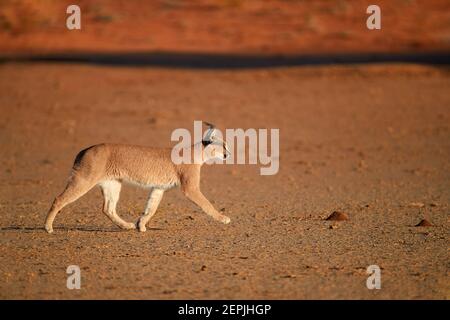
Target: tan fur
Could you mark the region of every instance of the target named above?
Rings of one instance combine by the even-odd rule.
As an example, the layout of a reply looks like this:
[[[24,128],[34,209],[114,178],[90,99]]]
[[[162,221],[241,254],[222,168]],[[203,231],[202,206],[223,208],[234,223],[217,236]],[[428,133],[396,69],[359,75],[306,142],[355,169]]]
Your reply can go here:
[[[74,163],[72,172],[65,190],[60,195],[56,197],[49,211],[46,219],[45,228],[49,233],[53,232],[53,222],[58,212],[64,207],[82,196],[95,186],[100,186],[104,197],[103,211],[115,224],[124,229],[134,229],[138,227],[141,232],[146,231],[146,225],[155,212],[163,195],[164,191],[180,185],[182,192],[205,212],[217,220],[226,224],[230,222],[229,218],[219,213],[200,191],[200,171],[202,164],[174,164],[171,159],[171,149],[163,149],[129,145],[113,144],[99,144],[81,151],[77,156]],[[116,208],[119,197],[122,182],[128,182],[152,189],[145,212],[136,224],[130,223],[123,220],[117,215]]]

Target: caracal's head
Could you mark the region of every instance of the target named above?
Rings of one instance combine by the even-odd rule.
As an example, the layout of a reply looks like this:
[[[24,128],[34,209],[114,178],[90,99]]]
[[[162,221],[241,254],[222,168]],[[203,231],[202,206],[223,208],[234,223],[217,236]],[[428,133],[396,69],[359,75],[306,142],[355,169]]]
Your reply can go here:
[[[205,122],[209,127],[207,131],[206,131],[202,140],[202,153],[204,162],[211,160],[224,160],[231,155],[227,143],[223,140],[222,135],[220,131],[216,130],[215,126],[211,124]]]

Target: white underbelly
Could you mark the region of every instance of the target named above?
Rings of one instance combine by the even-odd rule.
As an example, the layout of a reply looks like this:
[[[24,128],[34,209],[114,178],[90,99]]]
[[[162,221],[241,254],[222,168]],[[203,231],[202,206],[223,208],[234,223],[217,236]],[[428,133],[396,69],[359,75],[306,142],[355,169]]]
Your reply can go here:
[[[148,183],[144,183],[126,179],[121,180],[125,183],[132,185],[137,186],[141,188],[148,189],[153,189],[153,188],[157,189],[166,190],[171,189],[179,185],[175,182],[166,184],[160,184]]]

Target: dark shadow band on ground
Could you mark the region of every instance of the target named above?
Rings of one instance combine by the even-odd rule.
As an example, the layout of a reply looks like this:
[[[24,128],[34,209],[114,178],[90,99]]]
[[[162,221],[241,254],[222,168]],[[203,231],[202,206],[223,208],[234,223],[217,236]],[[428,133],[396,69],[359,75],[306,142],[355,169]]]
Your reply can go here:
[[[54,229],[56,231],[72,231],[95,232],[139,232],[136,230],[124,230],[117,227],[108,228],[95,226],[79,226],[69,225],[67,226],[55,226]],[[15,232],[32,233],[38,231],[46,232],[44,226],[26,226],[12,225],[14,226],[0,227],[0,233],[5,232]],[[154,231],[163,231],[166,229],[155,227],[147,227],[147,230]]]
[[[188,53],[162,52],[130,52],[126,53],[86,53],[31,55],[11,56],[0,56],[0,63],[15,62],[40,63],[65,63],[90,64],[123,67],[153,67],[199,69],[241,69],[322,65],[376,63],[415,63],[433,65],[450,65],[450,52],[406,53],[375,53],[353,54],[289,55],[262,55],[228,54]]]

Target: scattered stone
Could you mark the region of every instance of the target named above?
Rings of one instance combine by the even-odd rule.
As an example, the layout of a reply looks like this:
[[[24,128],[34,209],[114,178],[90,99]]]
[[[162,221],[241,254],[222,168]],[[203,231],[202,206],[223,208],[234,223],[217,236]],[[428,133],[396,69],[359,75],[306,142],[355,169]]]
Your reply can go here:
[[[339,227],[336,225],[331,225],[330,224],[329,229],[336,229]]]
[[[254,218],[257,220],[259,220],[263,218],[264,216],[264,214],[260,212],[256,212],[254,215]]]
[[[419,202],[411,202],[409,205],[412,207],[416,207],[421,208],[425,206],[423,203]]]
[[[432,207],[436,207],[439,206],[438,203],[434,202],[433,202],[429,204],[431,208]]]
[[[177,290],[164,290],[163,289],[162,294],[169,294],[177,292]]]
[[[345,213],[344,212],[334,211],[330,216],[326,218],[326,220],[331,221],[344,221],[349,219],[348,215]]]
[[[365,161],[366,160],[361,159],[358,164],[358,168],[361,169],[367,169],[368,167],[368,166]]]
[[[422,227],[433,226],[428,220],[424,219],[423,219],[415,226],[418,227]]]
[[[294,274],[287,274],[285,275],[281,275],[280,278],[295,278],[298,276]]]
[[[201,271],[205,271],[207,269],[206,265],[202,265],[201,270]]]

